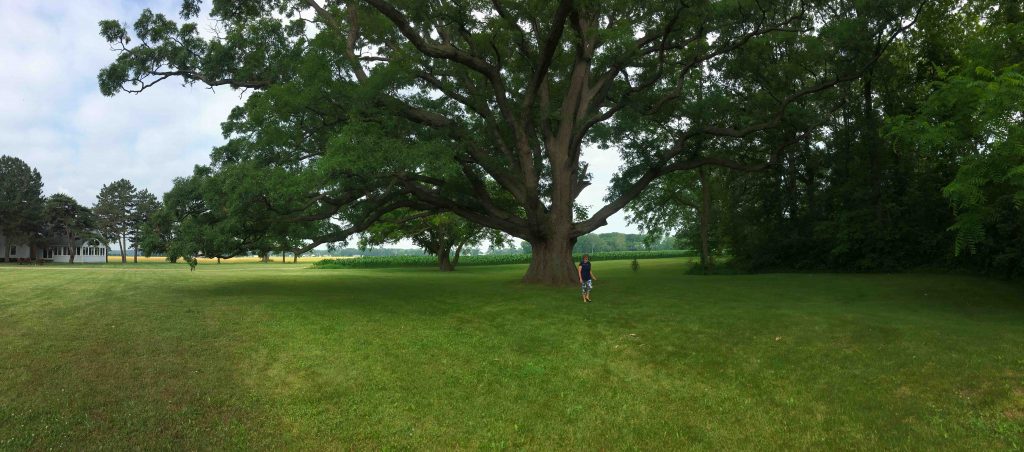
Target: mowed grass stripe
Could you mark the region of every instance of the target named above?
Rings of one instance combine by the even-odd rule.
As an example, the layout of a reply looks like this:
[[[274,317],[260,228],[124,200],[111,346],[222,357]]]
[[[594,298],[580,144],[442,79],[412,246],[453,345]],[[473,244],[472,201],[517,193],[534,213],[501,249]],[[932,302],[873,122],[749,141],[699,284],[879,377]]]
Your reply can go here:
[[[904,448],[1024,448],[1024,293],[1019,285],[977,278],[945,275],[759,275],[699,277],[683,275],[688,260],[643,260],[639,272],[631,272],[628,261],[600,262],[593,305],[580,304],[577,290],[523,286],[519,281],[525,266],[466,267],[448,275],[428,269],[307,270],[301,265],[202,265],[192,274],[183,266],[150,264],[133,269],[108,266],[75,268],[0,266],[0,338],[8,346],[0,348],[0,448],[96,447],[187,448],[583,448]]]

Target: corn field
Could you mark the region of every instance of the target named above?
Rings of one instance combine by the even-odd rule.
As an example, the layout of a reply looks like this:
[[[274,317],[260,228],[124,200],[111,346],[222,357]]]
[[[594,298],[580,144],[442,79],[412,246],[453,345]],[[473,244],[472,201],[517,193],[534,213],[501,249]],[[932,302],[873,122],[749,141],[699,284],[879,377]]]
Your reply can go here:
[[[437,265],[437,260],[435,256],[424,255],[422,256],[372,256],[342,259],[324,259],[314,263],[312,267],[323,269],[354,268],[413,267],[429,267]],[[589,258],[594,261],[669,258],[694,256],[694,252],[690,250],[659,250],[657,251],[621,251],[592,253]],[[509,255],[492,255],[462,256],[458,262],[458,266],[528,264],[531,258],[530,254],[511,254]],[[583,254],[574,254],[574,260],[578,262]]]

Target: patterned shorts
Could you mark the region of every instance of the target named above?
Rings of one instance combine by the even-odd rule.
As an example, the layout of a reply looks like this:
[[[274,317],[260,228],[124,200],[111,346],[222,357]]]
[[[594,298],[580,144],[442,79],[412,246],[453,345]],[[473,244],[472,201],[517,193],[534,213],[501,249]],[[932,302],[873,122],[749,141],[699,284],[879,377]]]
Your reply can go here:
[[[593,284],[592,285],[592,280],[583,280],[581,284],[583,293],[588,293],[592,290]]]

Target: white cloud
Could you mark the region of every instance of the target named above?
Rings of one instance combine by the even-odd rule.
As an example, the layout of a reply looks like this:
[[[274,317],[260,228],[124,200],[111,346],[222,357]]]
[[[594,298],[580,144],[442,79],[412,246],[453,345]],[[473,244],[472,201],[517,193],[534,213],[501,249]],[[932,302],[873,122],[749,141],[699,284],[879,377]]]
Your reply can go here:
[[[613,149],[602,150],[595,147],[585,147],[583,153],[582,160],[590,164],[588,169],[592,176],[591,185],[582,192],[578,199],[579,203],[588,207],[588,212],[592,214],[605,205],[604,197],[607,196],[612,176],[617,172],[622,160],[617,151]],[[608,224],[594,232],[600,233],[611,232],[639,233],[637,227],[628,224],[624,213],[621,211],[608,218]]]
[[[0,153],[18,156],[41,171],[47,193],[62,191],[72,195],[84,204],[92,204],[102,185],[123,177],[132,180],[135,185],[160,194],[169,189],[173,178],[189,174],[193,166],[207,161],[211,147],[222,142],[219,125],[233,106],[240,102],[238,95],[227,90],[215,92],[197,87],[183,87],[173,82],[160,85],[140,96],[123,94],[109,99],[99,93],[96,77],[100,69],[112,61],[115,55],[97,32],[99,20],[114,18],[131,23],[144,6],[132,3],[91,0],[71,2],[28,2],[0,0],[0,64],[6,69],[0,72]],[[166,1],[146,6],[170,14],[176,13],[177,2]]]

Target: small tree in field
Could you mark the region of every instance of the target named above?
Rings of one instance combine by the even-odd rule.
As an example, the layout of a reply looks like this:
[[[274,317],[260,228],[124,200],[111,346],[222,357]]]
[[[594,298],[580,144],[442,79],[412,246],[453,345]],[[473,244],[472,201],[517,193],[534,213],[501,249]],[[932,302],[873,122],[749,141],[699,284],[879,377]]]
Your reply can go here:
[[[439,270],[444,271],[453,271],[464,249],[478,245],[487,240],[494,246],[502,246],[508,238],[503,233],[469,222],[450,213],[428,214],[408,214],[400,211],[385,220],[374,225],[363,234],[359,246],[364,249],[370,246],[377,246],[405,239],[409,239],[428,253],[437,257]]]
[[[701,265],[704,272],[709,271],[714,265],[714,255],[718,250],[715,227],[715,181],[721,183],[710,170],[703,168],[693,173],[680,173],[667,176],[654,183],[641,195],[636,198],[626,207],[629,223],[638,225],[649,237],[660,237],[674,232],[678,235],[687,237],[691,242],[698,245]]]
[[[127,263],[126,252],[130,234],[133,229],[134,216],[133,212],[138,192],[132,183],[125,179],[121,179],[102,187],[97,197],[97,201],[93,209],[97,227],[107,242],[112,241],[118,243],[121,251],[121,263]]]
[[[133,262],[137,263],[139,251],[143,241],[143,230],[145,226],[160,209],[161,206],[155,195],[144,189],[139,191],[135,194],[130,215],[130,223],[129,237],[131,245],[133,249]]]

